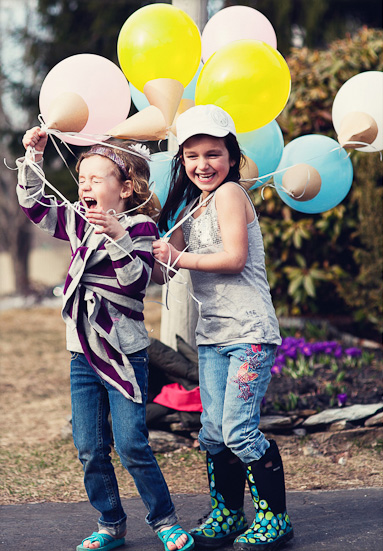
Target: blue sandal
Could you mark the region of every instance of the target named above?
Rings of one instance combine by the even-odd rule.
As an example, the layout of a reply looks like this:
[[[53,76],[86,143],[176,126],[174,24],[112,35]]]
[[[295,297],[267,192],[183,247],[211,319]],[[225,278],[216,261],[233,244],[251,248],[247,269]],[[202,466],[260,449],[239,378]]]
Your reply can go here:
[[[121,538],[117,539],[107,534],[97,532],[93,532],[93,534],[83,540],[81,545],[76,546],[77,551],[89,551],[89,548],[86,548],[82,545],[85,541],[89,541],[92,543],[98,542],[101,546],[93,551],[108,551],[120,546],[125,543],[125,538]]]
[[[157,534],[161,541],[164,543],[165,551],[169,551],[167,544],[169,542],[176,544],[176,541],[181,535],[186,534],[188,538],[187,542],[184,545],[179,551],[185,551],[194,549],[194,541],[191,535],[186,532],[180,525],[177,524],[167,530],[158,531]]]

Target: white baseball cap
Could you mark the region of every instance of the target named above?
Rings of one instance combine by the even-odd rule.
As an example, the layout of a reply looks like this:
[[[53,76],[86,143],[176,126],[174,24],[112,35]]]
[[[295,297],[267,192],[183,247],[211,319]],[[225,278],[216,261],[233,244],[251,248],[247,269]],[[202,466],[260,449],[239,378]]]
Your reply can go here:
[[[212,104],[207,105],[198,105],[190,108],[180,115],[176,121],[176,132],[179,145],[183,144],[187,139],[198,134],[204,134],[216,137],[224,137],[230,133],[236,136],[236,130],[233,120],[229,114],[221,108]]]

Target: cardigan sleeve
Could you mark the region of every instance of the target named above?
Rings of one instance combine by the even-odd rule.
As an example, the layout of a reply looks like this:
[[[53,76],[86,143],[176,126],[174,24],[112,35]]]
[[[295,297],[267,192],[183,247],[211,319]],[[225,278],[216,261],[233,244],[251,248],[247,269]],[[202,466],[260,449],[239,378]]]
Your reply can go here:
[[[105,247],[109,254],[117,277],[118,284],[123,291],[129,295],[144,292],[150,281],[154,260],[152,253],[152,242],[158,238],[158,231],[156,225],[149,217],[142,215],[138,215],[130,219],[135,221],[134,225],[128,227],[125,235],[115,242],[108,242]]]
[[[52,236],[64,240],[69,240],[66,227],[67,223],[66,208],[64,203],[53,196],[45,195],[44,184],[41,178],[24,162],[24,157],[16,161],[18,168],[18,176],[17,195],[19,203],[23,211],[26,215],[34,224]],[[36,164],[42,169],[42,161]]]

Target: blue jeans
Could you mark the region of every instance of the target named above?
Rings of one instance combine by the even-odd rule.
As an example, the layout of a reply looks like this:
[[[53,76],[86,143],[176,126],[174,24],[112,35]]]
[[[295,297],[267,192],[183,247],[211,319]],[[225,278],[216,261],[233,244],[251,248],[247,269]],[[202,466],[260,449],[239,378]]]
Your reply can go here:
[[[200,390],[203,411],[201,415],[201,421],[202,427],[199,434],[199,440],[201,449],[214,455],[222,451],[227,447],[246,464],[261,458],[270,445],[263,434],[258,428],[260,417],[260,406],[271,378],[271,367],[273,366],[277,345],[264,344],[260,345],[242,344],[237,344],[228,346],[204,345],[198,346]]]
[[[83,465],[85,486],[90,502],[101,514],[99,521],[99,529],[105,528],[115,537],[121,537],[126,529],[126,516],[121,503],[116,477],[110,456],[112,441],[123,465],[131,474],[142,499],[149,512],[145,520],[156,532],[163,526],[176,524],[177,518],[167,485],[148,442],[148,433],[146,425],[146,404],[148,373],[148,353],[144,350],[129,356],[143,397],[143,403],[139,404],[127,399],[116,389],[98,376],[82,353],[71,353],[71,389],[73,436],[75,445],[79,453],[79,458]],[[111,412],[113,436],[107,419]]]

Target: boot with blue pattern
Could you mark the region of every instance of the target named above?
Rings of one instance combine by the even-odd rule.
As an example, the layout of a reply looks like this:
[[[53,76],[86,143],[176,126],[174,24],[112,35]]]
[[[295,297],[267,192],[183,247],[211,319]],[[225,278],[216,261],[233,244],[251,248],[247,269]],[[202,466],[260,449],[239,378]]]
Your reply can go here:
[[[200,525],[189,531],[198,546],[213,549],[224,545],[232,541],[248,527],[243,508],[245,480],[246,480],[242,462],[227,448],[218,454],[214,455],[207,454],[207,468],[212,510],[204,518],[199,520]]]
[[[249,529],[235,539],[234,546],[235,551],[269,551],[282,548],[294,535],[292,526],[286,510],[285,484],[282,460],[276,442],[270,439],[270,446],[263,457],[259,460],[253,462],[247,466],[247,478],[255,510],[255,518]]]

